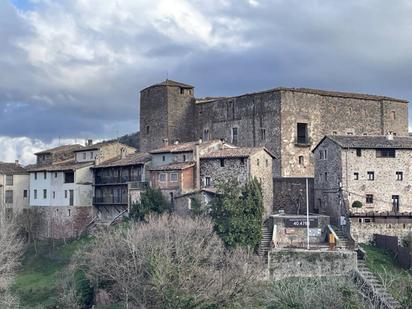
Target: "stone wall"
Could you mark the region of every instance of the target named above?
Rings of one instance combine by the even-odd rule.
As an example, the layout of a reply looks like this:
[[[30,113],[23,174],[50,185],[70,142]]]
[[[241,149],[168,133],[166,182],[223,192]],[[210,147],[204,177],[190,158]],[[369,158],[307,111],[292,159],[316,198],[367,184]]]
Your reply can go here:
[[[265,212],[265,216],[271,215],[273,212],[273,165],[273,159],[266,151],[262,150],[257,152],[250,157],[250,162],[251,178],[256,178],[260,182],[262,190],[263,201]]]
[[[211,180],[211,187],[216,186],[219,181],[226,181],[232,179],[236,180],[243,184],[249,179],[250,175],[250,163],[249,159],[245,158],[243,160],[243,164],[241,158],[225,158],[223,168],[221,165],[220,159],[201,159],[200,164],[200,173],[201,187],[206,187],[205,178],[210,176]]]
[[[368,243],[373,241],[373,234],[378,234],[390,236],[396,236],[402,239],[403,238],[412,233],[412,221],[402,223],[399,219],[390,220],[386,222],[370,222],[366,223],[360,218],[351,218],[351,234],[354,240],[360,243]],[[367,218],[372,221],[374,219]]]
[[[306,178],[284,177],[277,177],[273,179],[273,212],[277,213],[282,210],[288,214],[306,214]],[[315,212],[314,203],[314,179],[309,177],[308,182],[309,191],[308,189],[309,201],[309,212],[311,213]]]
[[[342,276],[350,274],[357,266],[357,256],[355,251],[329,251],[294,249],[282,249],[280,250],[273,250],[268,253],[269,273],[269,280],[275,280],[290,277],[335,276]]]

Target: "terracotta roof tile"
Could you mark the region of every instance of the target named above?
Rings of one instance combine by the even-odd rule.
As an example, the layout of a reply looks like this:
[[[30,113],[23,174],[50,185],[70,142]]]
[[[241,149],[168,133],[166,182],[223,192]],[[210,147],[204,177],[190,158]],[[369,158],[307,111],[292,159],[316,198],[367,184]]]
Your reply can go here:
[[[128,155],[124,158],[122,158],[118,157],[110,160],[105,161],[100,164],[93,167],[94,168],[104,168],[108,167],[125,166],[141,164],[143,164],[151,160],[151,158],[150,154],[146,153],[136,153],[134,154]]]

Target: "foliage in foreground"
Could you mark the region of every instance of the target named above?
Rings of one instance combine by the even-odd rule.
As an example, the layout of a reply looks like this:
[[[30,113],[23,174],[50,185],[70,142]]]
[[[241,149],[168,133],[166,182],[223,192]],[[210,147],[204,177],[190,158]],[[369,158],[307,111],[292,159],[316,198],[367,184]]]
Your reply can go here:
[[[18,234],[18,230],[17,226],[13,221],[9,221],[2,213],[0,220],[0,308],[16,308],[18,305],[18,299],[10,293],[10,285],[20,264],[20,260],[23,253],[23,244]]]
[[[370,245],[363,246],[367,254],[366,257],[366,262],[369,268],[380,280],[382,284],[391,294],[394,297],[400,302],[403,308],[412,308],[412,271],[408,271],[401,268],[397,263],[389,251],[383,250]]]
[[[268,308],[273,309],[281,309],[292,308],[301,309],[322,308],[326,309],[333,308],[349,308],[353,309],[358,308],[368,308],[359,294],[355,285],[349,278],[341,277],[314,277],[312,278],[291,278],[274,281],[267,290]]]
[[[105,295],[109,302],[127,304],[131,307],[154,308],[221,308],[246,305],[256,297],[257,293],[256,285],[263,273],[260,263],[254,255],[242,250],[228,251],[213,230],[211,220],[186,218],[164,215],[149,218],[149,223],[133,223],[129,228],[97,233],[94,243],[78,254],[78,265],[88,266],[86,272],[91,281],[96,283],[95,289],[101,295]]]
[[[261,228],[262,226],[262,219],[264,210],[261,186],[256,178],[243,185],[245,186],[240,186],[238,182],[233,180],[219,184],[219,194],[212,200],[211,207],[211,215],[213,219],[215,231],[220,236],[227,247],[231,248],[235,248],[239,246],[253,249],[257,249],[260,243],[262,236]]]
[[[140,201],[132,205],[130,212],[130,218],[135,221],[144,221],[149,214],[150,213],[154,213],[161,214],[171,210],[171,205],[166,199],[159,188],[149,188],[144,192],[142,193]]]

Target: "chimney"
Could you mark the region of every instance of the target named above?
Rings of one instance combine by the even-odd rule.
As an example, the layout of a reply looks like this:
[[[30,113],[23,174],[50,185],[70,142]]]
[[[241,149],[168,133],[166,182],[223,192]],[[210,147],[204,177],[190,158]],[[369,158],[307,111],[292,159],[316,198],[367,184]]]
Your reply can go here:
[[[86,146],[91,146],[93,144],[93,140],[91,139],[87,139],[85,145]]]
[[[387,131],[386,138],[388,140],[393,140],[394,138],[394,136],[392,132],[390,130],[388,133]]]

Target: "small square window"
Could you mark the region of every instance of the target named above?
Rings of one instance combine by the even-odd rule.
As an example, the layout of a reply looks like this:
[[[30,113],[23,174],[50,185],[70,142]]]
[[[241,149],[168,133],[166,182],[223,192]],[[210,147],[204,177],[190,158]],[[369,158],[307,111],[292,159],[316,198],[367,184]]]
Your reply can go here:
[[[23,198],[26,199],[28,198],[28,190],[24,190],[23,193]]]
[[[34,179],[37,180],[37,172],[35,172],[34,175]]]
[[[146,126],[146,134],[149,134],[150,132],[150,126]]]
[[[245,158],[240,158],[240,164],[242,167],[245,163]]]
[[[68,196],[68,194],[67,189],[66,191],[65,189],[64,193],[66,200]]]
[[[367,172],[368,180],[372,181],[375,180],[375,175],[373,171],[369,171]]]
[[[220,159],[220,166],[223,167],[225,166],[225,162],[224,159]]]
[[[300,155],[302,156],[299,156],[299,165],[304,165],[304,156]]]
[[[43,191],[43,199],[46,199],[47,197],[47,191],[45,188]]]
[[[357,157],[361,157],[362,155],[362,150],[360,149],[356,149],[356,155]]]
[[[396,174],[396,180],[398,181],[402,181],[403,179],[403,172],[399,171],[397,171]]]
[[[324,174],[324,180],[325,182],[328,181],[328,174],[326,171]]]
[[[170,181],[173,182],[177,182],[178,180],[178,174],[176,173],[171,173],[170,176]]]
[[[186,155],[183,155],[183,162],[186,162]]]
[[[371,194],[367,194],[366,197],[366,204],[373,204],[373,195]]]
[[[56,195],[54,190],[53,193],[53,199],[55,199]]]
[[[47,172],[44,172],[44,179],[47,179]]]
[[[356,172],[354,174],[354,180],[359,180],[359,174],[360,173]]]
[[[165,173],[160,173],[159,176],[159,182],[166,182],[167,177]]]
[[[266,159],[266,167],[270,166],[269,165],[269,161],[270,160]]]
[[[12,204],[13,202],[13,191],[11,190],[6,190],[5,193],[5,203],[8,204]]]
[[[260,164],[260,160],[258,158],[256,161],[256,165],[259,166]]]
[[[86,160],[86,152],[84,152],[83,155],[83,159]]]
[[[6,186],[13,186],[13,175],[6,175]]]
[[[206,187],[210,187],[211,185],[211,178],[207,176],[206,178],[205,176],[205,185]]]
[[[162,159],[163,163],[166,159],[166,158],[163,154]]]
[[[337,131],[333,131],[332,133],[333,135],[337,135]]]
[[[35,199],[37,199],[37,192],[36,188],[33,192],[34,198]]]
[[[55,179],[56,178],[58,177],[58,173],[56,171],[54,174]]]
[[[266,130],[265,128],[261,128],[260,131],[260,135],[262,136],[260,136],[262,141],[265,141],[266,139]]]

